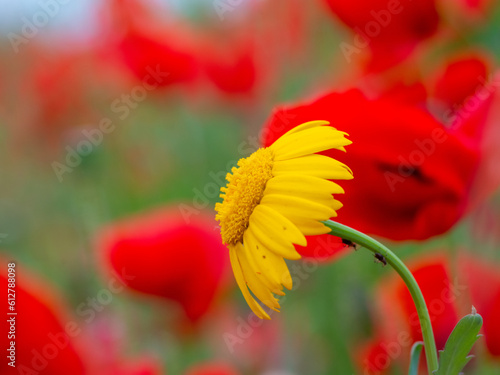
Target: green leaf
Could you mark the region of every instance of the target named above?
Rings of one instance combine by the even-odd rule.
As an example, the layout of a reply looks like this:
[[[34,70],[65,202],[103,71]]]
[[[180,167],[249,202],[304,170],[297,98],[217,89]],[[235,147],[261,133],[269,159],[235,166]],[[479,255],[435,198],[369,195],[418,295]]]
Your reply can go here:
[[[424,344],[422,341],[418,341],[413,344],[410,355],[410,362],[409,375],[417,375],[418,373],[419,363],[420,357]]]
[[[468,355],[474,344],[479,337],[478,334],[483,322],[481,315],[477,314],[475,309],[473,306],[471,314],[467,315],[458,322],[447,341],[444,350],[440,351],[439,362],[439,369],[433,373],[436,375],[459,375],[461,371],[473,356],[468,356]]]

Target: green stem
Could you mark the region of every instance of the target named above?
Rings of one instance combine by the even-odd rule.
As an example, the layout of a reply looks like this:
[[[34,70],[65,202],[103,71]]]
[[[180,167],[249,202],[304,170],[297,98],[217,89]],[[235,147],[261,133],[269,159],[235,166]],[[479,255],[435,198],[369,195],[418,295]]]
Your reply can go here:
[[[385,259],[396,271],[402,278],[409,290],[415,304],[421,326],[429,375],[432,375],[434,371],[438,369],[438,359],[436,347],[429,314],[421,291],[415,279],[409,270],[399,258],[395,254],[382,244],[370,237],[362,233],[351,228],[336,222],[329,220],[322,223],[331,229],[330,234],[349,240],[366,248],[372,252],[381,254]]]

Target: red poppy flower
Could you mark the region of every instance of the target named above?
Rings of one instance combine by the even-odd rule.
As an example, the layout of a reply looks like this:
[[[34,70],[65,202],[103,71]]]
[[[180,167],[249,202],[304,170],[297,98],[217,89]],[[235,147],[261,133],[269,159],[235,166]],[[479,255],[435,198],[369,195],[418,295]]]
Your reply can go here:
[[[497,109],[500,98],[498,91],[500,75],[492,72],[490,68],[490,62],[484,53],[474,53],[449,59],[438,71],[437,77],[431,84],[430,96],[432,109],[436,116],[443,121],[453,134],[465,144],[480,151],[482,158],[474,183],[471,189],[469,208],[475,207],[491,195],[500,184],[500,170],[494,166],[498,164],[500,157],[500,151],[497,146],[500,139],[500,130],[497,124],[500,117],[500,113]]]
[[[204,68],[208,77],[218,89],[229,94],[245,93],[249,93],[254,89],[256,81],[256,65],[254,53],[251,43],[243,43],[239,48],[238,46],[231,48],[222,50],[218,47],[218,43],[209,43],[206,47],[202,55],[204,62]]]
[[[273,75],[276,69],[276,65],[281,63],[280,59],[275,56],[275,48],[270,47],[275,44],[275,39],[268,36],[273,35],[274,28],[265,27],[270,17],[275,27],[280,27],[283,23],[282,13],[277,16],[268,6],[268,2],[248,2],[238,7],[238,14],[233,13],[232,18],[225,15],[228,11],[235,11],[236,7],[225,6],[223,14],[218,12],[225,22],[212,24],[210,29],[205,31],[198,52],[202,67],[207,79],[219,90],[229,96],[256,95],[257,88],[261,88],[263,81]]]
[[[348,251],[352,250],[352,246],[342,242],[342,239],[331,235],[320,235],[316,236],[307,236],[307,247],[296,246],[298,251],[304,258],[312,258],[321,262],[331,262],[342,256]]]
[[[202,317],[209,309],[222,284],[227,264],[227,251],[221,242],[214,218],[203,213],[191,217],[186,222],[177,207],[169,207],[138,215],[113,224],[102,230],[98,237],[98,246],[107,263],[119,276],[128,287],[139,292],[161,297],[178,302],[182,307],[190,320],[195,321]]]
[[[109,38],[109,44],[110,50],[115,50],[117,55],[136,78],[145,84],[157,87],[164,87],[174,84],[191,82],[199,75],[199,65],[197,60],[195,43],[184,25],[178,22],[174,25],[172,21],[159,20],[157,14],[161,13],[149,6],[135,0],[115,0],[110,3],[111,31]]]
[[[465,4],[468,8],[478,10],[484,10],[493,2],[490,0],[461,0],[461,2]]]
[[[397,350],[396,354],[400,355],[400,343],[395,343],[395,345],[391,342],[385,340],[383,336],[376,336],[375,338],[361,345],[354,355],[356,362],[361,373],[365,375],[382,375],[389,371],[391,365],[393,366],[391,355],[389,352],[391,344]]]
[[[141,360],[132,362],[128,361],[122,361],[116,364],[111,368],[105,370],[100,366],[96,371],[96,375],[160,375],[164,373],[161,370],[161,366],[153,360],[147,359],[143,359]]]
[[[419,260],[418,264],[409,267],[421,290],[428,308],[436,343],[438,350],[442,350],[449,336],[459,319],[455,303],[456,297],[451,280],[450,273],[446,259],[434,257],[428,260]],[[422,336],[415,306],[407,287],[398,276],[394,291],[393,299],[399,303],[405,318],[410,327],[410,331],[413,342],[418,341],[422,341]],[[385,285],[384,290],[379,293],[387,294],[387,285]],[[461,293],[458,289],[455,293]]]
[[[405,284],[399,276],[394,275],[380,283],[376,295],[376,299],[380,308],[375,337],[355,354],[359,366],[369,370],[368,374],[380,374],[385,373],[393,367],[401,365],[407,369],[410,348],[417,341],[422,341],[422,337],[419,320],[414,303]],[[456,304],[457,299],[465,292],[462,285],[455,285],[452,281],[447,259],[440,255],[425,259],[420,259],[409,267],[421,290],[428,308],[437,348],[439,350],[443,349],[449,336],[459,319]]]
[[[205,74],[211,83],[222,92],[231,96],[249,96],[253,98],[268,94],[276,89],[277,82],[282,74],[284,65],[289,63],[291,59],[300,60],[303,52],[306,36],[305,23],[310,5],[297,0],[290,0],[286,2],[264,1],[247,1],[237,6],[229,4],[218,3],[217,12],[224,21],[212,24],[210,30],[205,30],[204,41],[199,53]]]
[[[436,82],[434,96],[437,99],[442,101],[446,105],[450,107],[462,104],[468,96],[473,95],[478,87],[481,83],[481,79],[486,80],[488,75],[488,68],[482,58],[475,57],[470,57],[452,60],[444,67],[443,72]]]
[[[438,254],[426,259],[421,259],[409,267],[421,289],[428,308],[438,350],[442,349],[459,318],[471,311],[471,303],[483,317],[482,332],[486,346],[491,355],[500,357],[500,325],[498,321],[500,310],[500,266],[465,255],[460,257],[457,278],[450,271],[450,262],[448,258]],[[355,356],[360,367],[371,370],[367,374],[381,374],[386,373],[395,366],[407,368],[410,349],[414,342],[422,339],[416,309],[404,283],[398,276],[381,282],[376,295],[379,309],[375,336],[364,347],[356,352]]]
[[[477,144],[486,123],[486,119],[490,111],[493,95],[495,88],[491,82],[489,65],[486,58],[478,54],[474,54],[469,56],[451,59],[444,64],[440,71],[432,89],[431,98],[442,107],[442,112],[438,114],[453,130]]]
[[[445,232],[452,227],[464,212],[469,190],[479,159],[478,151],[469,149],[463,142],[445,128],[422,108],[389,98],[369,100],[358,90],[352,90],[342,93],[331,93],[305,104],[278,108],[265,126],[263,144],[268,146],[288,130],[304,122],[318,119],[330,121],[332,126],[348,133],[353,143],[345,154],[334,150],[323,153],[345,163],[352,169],[355,178],[342,184],[345,192],[341,200],[344,205],[335,220],[369,234],[377,235],[394,240],[425,239]]]
[[[497,3],[491,0],[441,0],[442,9],[451,17],[455,24],[462,27],[468,23],[477,24],[484,21],[489,15],[494,14],[493,8]]]
[[[77,375],[86,373],[81,357],[75,345],[75,338],[82,332],[78,323],[68,318],[65,309],[52,293],[39,282],[30,281],[26,276],[26,270],[18,263],[12,268],[15,272],[15,286],[9,280],[7,271],[9,262],[2,259],[1,264],[3,271],[0,277],[0,282],[7,295],[7,289],[13,289],[15,297],[14,312],[18,315],[8,315],[1,324],[3,348],[7,350],[8,356],[12,347],[14,354],[13,358],[4,357],[1,366],[1,374],[8,374],[31,373],[57,375],[73,374]],[[6,294],[4,311],[9,312],[10,305]],[[15,367],[8,365],[8,363],[13,363]]]
[[[464,279],[469,288],[471,296],[471,302],[483,318],[483,332],[487,348],[492,356],[500,357],[500,323],[499,319],[500,313],[500,265],[470,256],[463,256],[460,260],[460,274]]]
[[[416,2],[391,0],[365,0],[354,3],[337,0],[325,0],[331,10],[343,23],[354,31],[355,35],[352,41],[346,42],[341,45],[346,58],[352,58],[353,54],[357,54],[362,50],[368,47],[372,54],[369,69],[379,71],[393,66],[409,56],[418,44],[436,33],[440,21],[435,0],[424,0]]]
[[[399,81],[382,91],[382,93],[378,92],[374,93],[376,97],[381,97],[392,100],[396,102],[400,102],[401,104],[418,106],[421,107],[425,107],[428,99],[429,98],[428,91],[424,83],[418,81],[410,84],[407,84],[401,81]]]
[[[118,45],[118,50],[122,57],[125,64],[136,77],[138,79],[148,84],[156,85],[162,87],[177,83],[191,82],[195,79],[198,73],[198,65],[194,53],[178,42],[183,37],[176,35],[173,43],[174,35],[153,35],[142,30],[137,30],[133,29],[126,33]]]

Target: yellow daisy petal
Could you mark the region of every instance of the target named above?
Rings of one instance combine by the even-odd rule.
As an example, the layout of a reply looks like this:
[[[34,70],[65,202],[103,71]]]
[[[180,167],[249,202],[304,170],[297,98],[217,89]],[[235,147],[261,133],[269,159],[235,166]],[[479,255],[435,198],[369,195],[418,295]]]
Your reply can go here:
[[[299,230],[306,236],[318,235],[330,233],[330,229],[322,223],[320,221],[308,218],[294,216],[290,216],[289,219],[292,220]],[[333,217],[337,217],[336,213]]]
[[[289,274],[287,266],[282,257],[281,257],[270,251],[257,239],[256,235],[253,231],[253,226],[245,232],[244,239],[244,248],[247,254],[247,258],[252,266],[256,271],[257,275],[261,278],[262,282],[274,293],[280,295],[284,295],[283,291],[284,278],[286,282],[289,276]]]
[[[300,157],[306,155],[314,154],[319,152],[344,146],[351,144],[352,142],[345,138],[346,133],[340,132],[335,129],[328,126],[320,126],[293,133],[282,137],[272,145],[270,146],[276,154],[275,161],[285,160]]]
[[[264,194],[278,194],[298,196],[306,199],[314,196],[315,200],[320,199],[322,203],[330,202],[332,198],[332,194],[343,194],[344,190],[337,184],[331,181],[313,176],[294,174],[284,174],[279,175],[268,181],[265,189]]]
[[[251,295],[248,290],[238,258],[234,247],[230,247],[229,250],[230,260],[235,278],[240,289],[247,303],[252,310],[259,318],[264,319],[270,319],[269,315],[265,312],[263,308],[259,305]]]
[[[288,289],[291,289],[293,283],[287,264],[282,257],[268,250],[262,240],[261,233],[256,226],[251,226],[248,230],[250,235],[249,236],[250,241],[247,245],[251,246],[249,251],[252,255],[255,262],[273,270],[269,275],[274,281],[281,285],[281,284]]]
[[[311,176],[329,180],[336,179],[340,179],[347,180],[352,179],[352,171],[346,166],[344,164],[326,156],[315,154],[294,159],[279,161],[275,161],[273,167],[272,172],[274,176],[278,176],[287,173]]]
[[[273,295],[271,291],[266,286],[258,277],[255,271],[247,258],[247,253],[241,249],[237,249],[238,257],[243,274],[249,288],[258,299],[267,306],[272,309],[276,311],[280,308],[278,301]]]
[[[262,204],[255,209],[253,214],[250,219],[250,223],[254,222],[268,235],[270,240],[274,242],[278,242],[286,246],[288,244],[293,243],[305,246],[307,242],[304,236],[294,225],[294,224],[287,219],[277,211]]]
[[[275,194],[270,194],[263,197],[261,204],[266,205],[276,210],[286,217],[289,215],[297,217],[307,217],[322,221],[327,220],[336,214],[335,209],[332,207],[326,206],[311,200],[290,196]]]
[[[279,219],[276,219],[264,212],[267,210],[262,210],[263,205],[261,205],[258,210],[256,209],[250,220],[254,232],[266,246],[271,251],[278,255],[286,258],[295,260],[301,258],[294,248],[293,243],[301,244],[304,247],[307,243],[305,237],[292,222],[281,215]],[[290,231],[291,235],[296,237],[296,241],[292,241],[281,233]],[[271,212],[274,210],[267,208]]]
[[[313,128],[324,125],[328,125],[331,124],[327,121],[323,120],[318,120],[314,121],[310,121],[297,126],[291,129],[280,137],[280,139],[282,139],[288,136],[288,135],[312,128]],[[278,141],[278,140],[274,142],[275,145]]]

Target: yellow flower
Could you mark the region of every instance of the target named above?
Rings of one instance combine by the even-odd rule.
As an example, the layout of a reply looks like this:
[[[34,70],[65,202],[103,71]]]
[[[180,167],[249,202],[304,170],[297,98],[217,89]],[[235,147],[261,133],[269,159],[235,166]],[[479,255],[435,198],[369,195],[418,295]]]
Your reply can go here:
[[[307,246],[306,235],[316,235],[328,233],[329,229],[321,222],[337,215],[336,211],[343,205],[331,195],[345,192],[340,186],[329,180],[340,179],[352,179],[352,172],[348,167],[332,158],[315,154],[330,149],[337,149],[345,151],[344,146],[352,143],[344,137],[347,134],[330,127],[326,121],[312,121],[293,128],[268,147],[259,149],[247,158],[240,159],[238,163],[226,177],[228,184],[221,188],[223,201],[215,206],[217,213],[216,218],[220,223],[222,240],[228,246],[231,264],[238,285],[245,299],[255,314],[261,318],[271,319],[268,314],[249,292],[248,287],[257,299],[273,310],[279,311],[280,306],[277,299],[273,294],[284,295],[283,286],[292,289],[292,279],[284,259],[297,259],[301,257],[295,249],[294,245]]]

